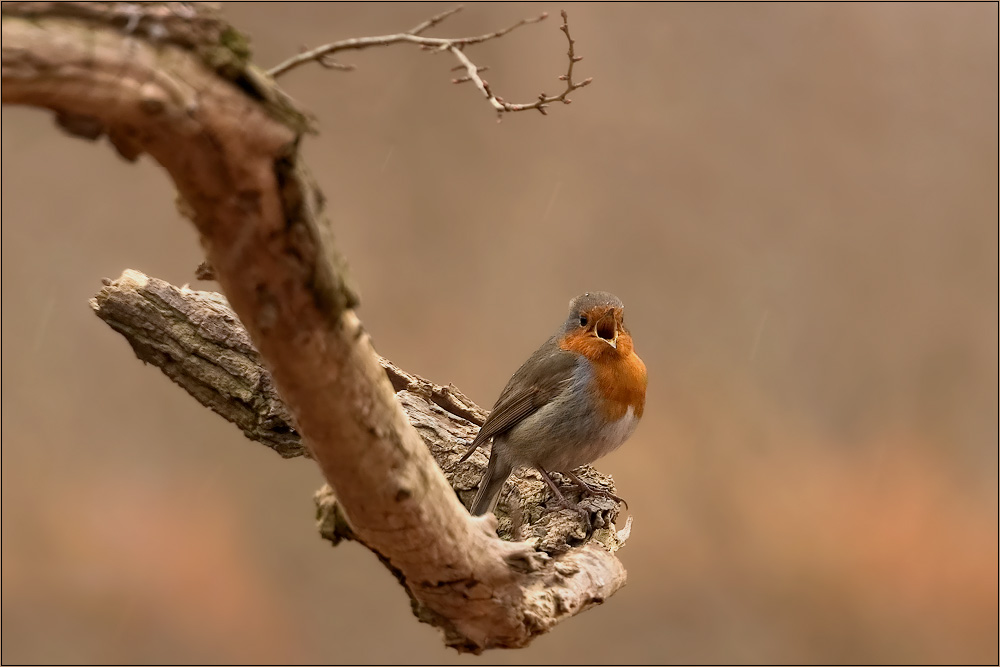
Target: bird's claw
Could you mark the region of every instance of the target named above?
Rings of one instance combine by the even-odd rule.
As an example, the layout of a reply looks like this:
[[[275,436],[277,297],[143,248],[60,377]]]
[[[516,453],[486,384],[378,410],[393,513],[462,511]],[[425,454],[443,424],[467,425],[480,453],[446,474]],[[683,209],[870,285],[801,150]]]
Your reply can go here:
[[[591,495],[605,497],[625,506],[625,509],[628,509],[628,503],[624,499],[605,489],[599,488],[588,487],[587,486],[588,491]]]
[[[619,504],[623,504],[627,511],[628,507],[628,503],[622,498],[604,488],[592,486],[571,472],[567,474],[571,479],[580,489],[583,493],[588,495],[604,497],[612,500]]]

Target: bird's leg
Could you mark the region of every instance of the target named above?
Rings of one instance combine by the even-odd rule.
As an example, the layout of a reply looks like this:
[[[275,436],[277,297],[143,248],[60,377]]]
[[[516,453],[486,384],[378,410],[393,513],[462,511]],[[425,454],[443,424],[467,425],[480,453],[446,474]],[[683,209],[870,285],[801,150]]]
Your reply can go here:
[[[558,502],[565,508],[587,515],[587,511],[577,504],[572,502],[565,498],[557,486],[546,471],[541,467],[536,465],[535,467],[541,475],[543,479],[549,487]]]
[[[591,486],[572,472],[565,473],[585,494],[601,496],[608,498],[618,503],[623,504],[627,510],[628,506],[626,501],[620,497],[604,489]]]

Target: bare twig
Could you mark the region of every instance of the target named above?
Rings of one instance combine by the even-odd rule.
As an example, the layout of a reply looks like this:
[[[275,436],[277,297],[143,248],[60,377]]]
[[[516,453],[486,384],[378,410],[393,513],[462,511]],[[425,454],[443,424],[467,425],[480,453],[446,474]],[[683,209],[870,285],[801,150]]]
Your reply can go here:
[[[472,81],[498,114],[536,109],[545,116],[547,106],[555,102],[572,103],[568,97],[570,93],[591,83],[592,77],[578,82],[573,80],[573,67],[582,57],[575,55],[574,42],[569,32],[567,12],[561,11],[562,23],[560,27],[568,41],[568,66],[566,74],[560,75],[558,79],[565,82],[565,88],[561,93],[549,96],[542,92],[534,102],[521,104],[508,102],[495,94],[487,82],[478,75],[488,68],[477,66],[464,52],[465,47],[501,37],[522,26],[539,22],[547,18],[548,14],[543,13],[535,17],[523,19],[506,28],[494,32],[472,37],[456,38],[442,38],[426,37],[421,34],[462,9],[461,4],[419,24],[406,32],[389,35],[348,39],[324,45],[301,53],[281,63],[267,72],[274,78],[308,62],[315,61],[327,68],[345,70],[355,69],[353,65],[345,65],[332,60],[333,53],[349,50],[360,50],[377,46],[387,46],[402,42],[415,43],[425,50],[437,52],[449,51],[461,64],[453,69],[465,69],[465,75],[452,79],[453,84]]]
[[[460,46],[450,46],[449,49],[463,65],[467,72],[466,76],[452,81],[456,83],[468,80],[472,80],[498,113],[523,111],[536,108],[542,115],[547,115],[546,107],[555,102],[572,103],[568,96],[571,92],[588,85],[593,81],[592,76],[580,82],[574,82],[572,76],[575,63],[580,61],[583,57],[575,55],[574,46],[575,42],[569,32],[567,12],[563,10],[561,14],[563,22],[560,28],[564,33],[568,41],[568,63],[567,73],[558,77],[562,81],[566,81],[566,87],[560,94],[551,96],[541,93],[536,101],[526,104],[519,104],[509,103],[494,94],[488,83],[477,74],[481,70],[465,55]]]
[[[458,5],[453,8],[444,11],[417,25],[407,31],[408,34],[415,35],[419,35],[440,23],[444,20],[452,15],[457,13],[464,9],[464,5]]]
[[[340,63],[327,56],[323,56],[316,59],[316,62],[326,69],[332,69],[342,71],[353,71],[356,67],[356,65]]]
[[[461,83],[471,81],[471,77],[466,74],[452,79],[452,83]],[[451,69],[451,71],[465,70],[466,66],[460,63]],[[477,72],[483,72],[489,70],[489,66],[484,66],[480,67],[477,67]]]

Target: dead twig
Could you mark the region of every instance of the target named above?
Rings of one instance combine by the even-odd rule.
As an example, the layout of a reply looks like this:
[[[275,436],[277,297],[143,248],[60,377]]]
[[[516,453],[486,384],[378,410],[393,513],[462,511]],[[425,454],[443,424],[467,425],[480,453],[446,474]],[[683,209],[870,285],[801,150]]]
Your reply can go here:
[[[535,17],[523,19],[501,30],[473,37],[447,38],[426,37],[421,34],[464,8],[460,5],[434,16],[405,32],[388,35],[347,39],[306,50],[270,69],[268,73],[275,78],[309,62],[316,62],[327,69],[354,70],[354,65],[340,63],[333,59],[334,54],[343,51],[388,46],[403,42],[417,44],[424,50],[435,52],[449,51],[461,64],[454,69],[465,70],[466,74],[452,79],[453,84],[472,81],[501,118],[503,114],[534,109],[546,116],[549,104],[557,102],[570,105],[569,93],[588,85],[593,81],[591,76],[581,81],[573,81],[573,66],[583,58],[574,51],[575,40],[570,35],[567,12],[561,11],[562,23],[560,27],[568,42],[568,65],[566,73],[557,78],[565,83],[564,91],[556,95],[548,95],[543,92],[532,103],[510,103],[494,93],[488,82],[479,75],[488,68],[477,66],[465,53],[465,47],[501,37],[522,26],[545,20],[549,14],[543,13]]]

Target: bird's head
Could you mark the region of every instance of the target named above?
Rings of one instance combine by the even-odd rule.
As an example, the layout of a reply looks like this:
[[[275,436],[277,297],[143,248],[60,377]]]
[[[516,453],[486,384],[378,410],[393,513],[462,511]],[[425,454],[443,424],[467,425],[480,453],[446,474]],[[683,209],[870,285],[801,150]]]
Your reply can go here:
[[[612,294],[605,292],[588,292],[575,298],[570,302],[568,317],[563,326],[562,337],[566,348],[576,351],[589,357],[602,356],[609,353],[627,355],[632,352],[632,339],[624,324],[624,307],[620,299]]]

